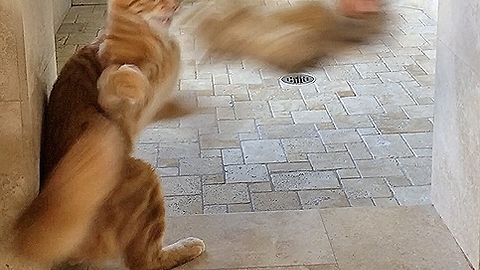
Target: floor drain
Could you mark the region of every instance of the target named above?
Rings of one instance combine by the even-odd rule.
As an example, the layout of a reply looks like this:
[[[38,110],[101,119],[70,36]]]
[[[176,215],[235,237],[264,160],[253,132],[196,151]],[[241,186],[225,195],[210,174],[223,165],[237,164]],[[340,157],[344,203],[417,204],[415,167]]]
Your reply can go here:
[[[281,77],[280,76],[280,81],[286,84],[291,85],[299,86],[300,85],[305,85],[310,84],[315,82],[315,78],[313,75],[302,73],[296,73],[294,74],[288,74]]]

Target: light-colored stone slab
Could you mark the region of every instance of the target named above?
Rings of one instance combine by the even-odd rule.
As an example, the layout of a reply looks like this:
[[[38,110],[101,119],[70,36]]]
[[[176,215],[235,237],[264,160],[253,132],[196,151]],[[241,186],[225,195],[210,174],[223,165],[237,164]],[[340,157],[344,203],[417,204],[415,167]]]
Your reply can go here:
[[[289,161],[296,160],[300,157],[302,157],[302,160],[307,160],[306,154],[309,153],[322,152],[326,152],[323,142],[320,138],[291,138],[289,139],[282,139],[282,143]]]
[[[265,163],[284,162],[286,161],[286,157],[281,144],[280,140],[257,140],[253,141],[242,141],[241,145],[246,163]]]
[[[222,133],[249,133],[256,132],[256,129],[255,124],[253,119],[248,119],[244,120],[232,120],[218,121],[219,132]]]
[[[233,149],[223,149],[221,150],[222,160],[224,165],[241,164],[243,164],[244,161],[243,156],[241,149],[231,148]]]
[[[427,119],[423,118],[407,119],[396,119],[380,118],[372,117],[375,123],[380,131],[385,134],[402,133],[427,133],[433,131],[433,126],[431,122]]]
[[[348,198],[349,202],[352,207],[368,207],[373,206],[375,205],[372,199],[373,198]]]
[[[159,141],[164,142],[193,142],[198,141],[198,131],[192,128],[149,128],[145,130],[140,136],[139,141],[143,143],[158,143]]]
[[[345,168],[351,168],[355,167],[355,166],[350,156],[347,152],[334,152],[332,153],[322,153],[308,154],[308,158],[311,163],[314,170],[327,170]]]
[[[227,205],[208,205],[204,206],[204,214],[218,214],[227,213]]]
[[[389,135],[374,135],[364,136],[363,138],[368,148],[375,158],[384,158],[401,157],[405,157],[412,156],[413,154],[408,147],[403,139],[397,134],[393,134]]]
[[[231,96],[199,96],[198,99],[198,106],[201,107],[231,107],[231,105],[233,101]]]
[[[422,148],[432,148],[433,140],[433,135],[432,131],[427,133],[412,133],[402,134],[402,136],[410,147],[415,149]]]
[[[391,198],[373,198],[373,203],[374,201],[375,206],[385,206],[383,207],[392,206],[398,206],[399,204],[397,200],[393,197],[389,197]]]
[[[384,82],[399,82],[412,81],[415,79],[406,71],[396,71],[394,72],[384,72],[378,73],[379,78]]]
[[[299,90],[286,89],[278,87],[279,86],[273,87],[266,87],[262,85],[257,86],[253,85],[249,86],[250,97],[253,101],[276,100],[301,100],[301,96]]]
[[[167,223],[167,234],[165,242],[170,243],[186,236],[195,236],[204,240],[206,245],[206,252],[195,260],[179,269],[214,269],[237,268],[266,267],[294,266],[326,264],[335,264],[335,259],[319,214],[316,210],[300,211],[252,213],[181,217],[168,218]],[[324,268],[312,268],[311,270],[323,270]]]
[[[409,118],[432,118],[434,110],[433,105],[417,105],[415,106],[404,106],[403,108]]]
[[[212,127],[208,129],[210,130],[218,126],[218,124],[216,120],[216,116],[213,112],[209,114],[196,114],[187,116],[180,119],[180,127],[191,128],[199,128]]]
[[[327,144],[340,143],[344,143],[361,142],[362,140],[359,135],[355,130],[349,129],[342,129],[338,130],[323,130],[319,132],[324,143]]]
[[[204,200],[206,205],[215,204],[242,203],[247,203],[251,201],[248,195],[248,188],[246,184],[240,183],[238,184],[232,184],[210,185],[204,185]]]
[[[242,164],[240,165],[229,165],[224,167],[226,178],[226,183],[244,183],[261,182],[268,181],[269,177],[266,166],[262,164]]]
[[[202,184],[206,185],[213,184],[221,184],[225,183],[225,177],[224,173],[219,173],[215,174],[212,174],[202,175]]]
[[[266,139],[272,139],[293,138],[305,138],[318,137],[318,133],[316,129],[314,124],[295,124],[291,125],[266,125],[258,127],[261,138]]]
[[[353,115],[360,114],[371,114],[382,113],[384,110],[373,96],[360,96],[356,97],[346,97],[341,99],[343,104],[345,107],[348,113]]]
[[[366,62],[368,63],[363,63],[355,64],[355,67],[360,74],[362,78],[377,78],[376,73],[379,72],[384,72],[389,71],[387,67],[384,63],[378,62]]]
[[[426,185],[424,186],[416,186],[394,187],[392,188],[395,196],[397,199],[400,205],[404,205],[408,206],[415,205],[431,205],[430,195],[431,189],[430,185]]]
[[[325,68],[326,72],[331,80],[334,81],[341,81],[351,79],[357,79],[361,78],[359,73],[357,71],[353,65],[339,65],[337,66],[328,66]]]
[[[237,118],[238,119],[262,118],[271,118],[272,116],[269,105],[266,101],[242,101],[238,102],[234,102],[234,107]]]
[[[284,163],[274,163],[268,164],[268,169],[270,173],[279,172],[285,172],[304,171],[308,171],[312,170],[311,164],[307,162],[288,162]]]
[[[212,81],[211,79],[197,79],[193,80],[180,80],[180,90],[193,90],[195,91],[208,90],[213,92],[213,88]]]
[[[289,190],[321,189],[336,188],[340,187],[339,182],[334,172],[330,171],[306,171],[302,172],[275,173],[271,175],[273,185],[276,191]]]
[[[350,206],[345,194],[342,189],[336,189],[332,190],[306,190],[298,192],[303,209],[327,208],[338,207],[346,207]]]
[[[183,195],[199,195],[201,192],[201,182],[199,176],[166,176],[161,178],[163,190],[166,196]]]
[[[220,85],[217,81],[214,85],[214,89],[215,95],[220,96],[226,96],[231,97],[236,101],[244,101],[249,100],[249,97],[246,85],[240,84],[228,84]]]
[[[467,262],[452,236],[432,207],[390,207],[386,208],[378,207],[374,208],[348,208],[320,210],[323,219],[340,269],[345,270],[399,269],[411,270],[415,269],[464,270],[470,269]]]
[[[393,159],[378,159],[374,160],[356,160],[357,167],[363,177],[371,177],[394,176],[404,175]]]
[[[325,147],[327,153],[340,152],[347,152],[347,150],[345,144],[341,143],[337,143],[335,144],[326,144]]]
[[[271,192],[253,193],[251,195],[253,206],[254,211],[271,211],[294,210],[301,210],[301,205],[297,193],[292,191],[279,191],[275,192]]]
[[[331,120],[326,110],[317,110],[313,111],[295,111],[291,113],[295,123],[298,124],[310,123],[314,123],[331,122]]]
[[[219,149],[226,148],[239,147],[239,135],[235,133],[209,133],[205,134],[201,134],[200,137],[200,145],[202,149]]]
[[[373,127],[373,125],[370,119],[367,115],[350,115],[338,114],[334,114],[333,116],[332,114],[333,121],[336,127],[340,129],[363,128],[368,128]]]
[[[354,160],[357,159],[371,159],[372,157],[372,155],[364,143],[363,142],[361,143],[349,143],[345,145],[348,151]]]
[[[306,110],[306,106],[302,99],[296,100],[287,100],[269,101],[270,107],[275,118],[284,117],[288,117],[293,116],[294,123],[312,123],[308,121],[315,117],[311,115],[308,118],[308,114]],[[327,115],[318,115],[324,118],[329,116]],[[316,119],[319,120],[321,119]]]
[[[211,174],[214,174],[223,172],[221,158],[186,158],[180,160],[180,173],[183,175]]]
[[[191,196],[175,196],[165,197],[166,213],[167,216],[188,215],[192,215],[199,214],[203,213],[202,206],[202,200],[200,195],[195,195]]]
[[[262,82],[262,78],[260,77],[260,73],[258,70],[244,69],[229,69],[229,74],[232,84],[261,84]]]
[[[162,159],[170,159],[191,158],[200,157],[200,147],[198,142],[176,142],[174,143],[166,144],[162,144],[158,149],[158,157]]]
[[[359,178],[355,179],[342,179],[342,185],[348,198],[357,199],[363,198],[386,197],[391,197],[392,193],[386,182],[383,178]]]
[[[228,213],[237,213],[252,212],[252,205],[248,203],[243,203],[245,204],[229,204],[228,207]]]
[[[272,186],[270,182],[259,182],[255,183],[251,183],[247,186],[249,186],[249,191],[252,192],[264,192],[273,191]]]

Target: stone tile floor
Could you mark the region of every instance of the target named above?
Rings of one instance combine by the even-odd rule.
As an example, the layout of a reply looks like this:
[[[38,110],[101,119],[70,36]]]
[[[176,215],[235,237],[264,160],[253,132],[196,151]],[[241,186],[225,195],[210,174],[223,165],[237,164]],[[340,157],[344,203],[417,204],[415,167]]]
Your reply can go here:
[[[194,260],[176,269],[183,270],[210,270],[221,269],[242,270],[409,270],[419,269],[438,270],[469,270],[473,269],[445,225],[432,206],[400,206],[396,207],[368,207],[317,209],[298,211],[289,211],[178,216],[168,217],[165,244],[169,244],[189,236],[195,236],[203,239],[206,245],[206,252]],[[125,270],[122,266],[110,267],[80,265],[75,267],[59,268],[63,270]]]
[[[172,243],[188,235],[194,235],[204,240],[206,245],[206,252],[194,261],[178,268],[186,270],[193,269],[216,269],[313,270],[409,270],[417,269],[441,270],[468,270],[472,269],[452,236],[432,206],[401,206],[399,207],[370,207],[340,208],[316,210],[226,214],[201,216],[183,216],[171,217],[167,221],[166,243]]]
[[[179,92],[193,98],[201,109],[198,114],[174,121],[158,123],[148,128],[139,139],[136,154],[154,165],[162,179],[169,215],[181,215],[304,209],[358,206],[384,206],[430,204],[429,197],[431,169],[436,26],[436,22],[420,10],[391,4],[387,8],[390,19],[385,33],[376,40],[324,61],[314,69],[307,71],[316,77],[316,83],[302,87],[287,87],[278,83],[278,78],[284,74],[251,60],[228,61],[202,60],[202,49],[191,34],[191,26],[178,24],[172,26],[172,32],[178,39],[182,47],[182,70],[178,87]],[[106,8],[103,0],[76,0],[56,35],[59,68],[78,47],[93,40],[104,23]],[[273,7],[290,4],[287,0],[265,0],[265,5]],[[187,2],[182,9],[191,8]]]

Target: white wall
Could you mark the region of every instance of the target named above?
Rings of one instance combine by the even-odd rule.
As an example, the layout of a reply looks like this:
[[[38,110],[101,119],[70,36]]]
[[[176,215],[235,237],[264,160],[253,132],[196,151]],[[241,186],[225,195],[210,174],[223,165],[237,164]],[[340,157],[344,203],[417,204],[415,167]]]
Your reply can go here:
[[[438,33],[434,127],[433,171],[432,182],[432,200],[437,210],[474,267],[479,270],[480,240],[480,68],[480,0],[441,0],[439,4],[438,25]]]

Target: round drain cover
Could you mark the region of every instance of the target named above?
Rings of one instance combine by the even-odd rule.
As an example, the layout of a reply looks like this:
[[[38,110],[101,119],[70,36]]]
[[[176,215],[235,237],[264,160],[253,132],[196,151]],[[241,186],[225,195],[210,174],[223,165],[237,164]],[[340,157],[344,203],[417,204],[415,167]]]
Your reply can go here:
[[[289,85],[306,85],[315,82],[315,78],[313,75],[302,73],[297,73],[293,74],[288,74],[281,77],[280,78],[281,82],[282,82]]]

